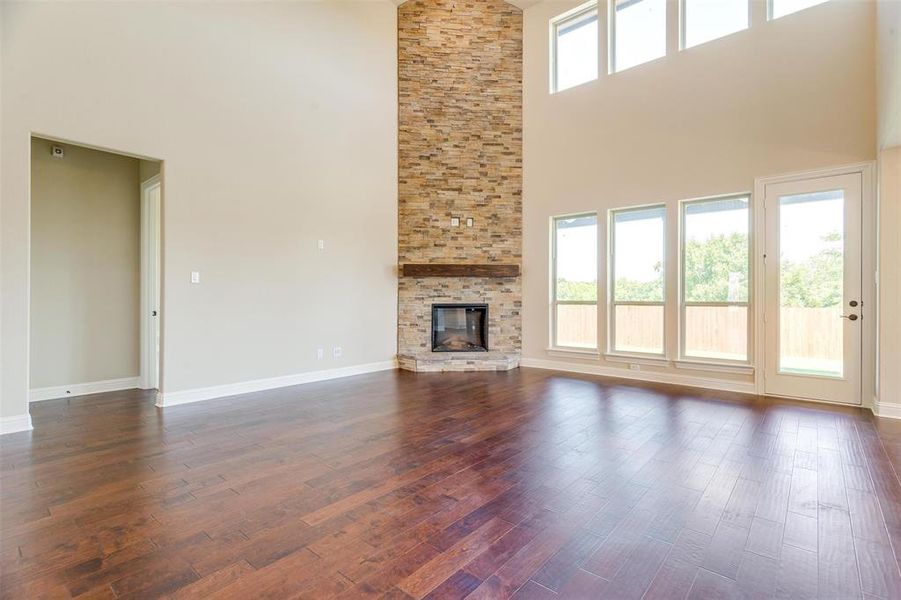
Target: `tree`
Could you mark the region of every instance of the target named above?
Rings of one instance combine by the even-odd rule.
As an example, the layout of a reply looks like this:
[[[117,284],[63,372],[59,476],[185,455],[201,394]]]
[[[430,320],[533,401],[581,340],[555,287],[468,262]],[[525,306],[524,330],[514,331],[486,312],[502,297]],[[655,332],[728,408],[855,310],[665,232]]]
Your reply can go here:
[[[696,302],[743,302],[749,300],[749,263],[748,238],[746,234],[734,233],[727,235],[717,235],[702,241],[690,240],[685,245],[684,279],[686,300]],[[781,265],[782,305],[802,307],[829,307],[841,303],[843,295],[843,253],[840,243],[843,237],[837,231],[822,237],[824,242],[832,242],[830,246],[800,262],[783,261]],[[621,277],[615,281],[617,299],[621,301],[648,301],[659,302],[664,300],[662,276],[650,281],[639,281]],[[569,281],[561,278],[557,283],[557,299],[565,301],[595,301],[597,297],[597,281]],[[659,263],[654,267],[658,275],[662,273],[663,265]]]
[[[701,302],[715,302],[746,301],[748,297],[748,236],[740,232],[727,235],[717,235],[702,241],[690,240],[685,246],[685,271],[684,275],[685,289],[685,298],[690,301]]]
[[[637,301],[660,302],[664,300],[663,283],[663,278],[659,277],[649,281],[638,281],[630,279],[624,277],[616,278],[615,286],[616,299],[622,301]],[[655,264],[655,270],[658,274],[662,274],[662,263]]]
[[[843,302],[843,252],[840,244],[842,237],[839,232],[832,232],[822,237],[823,242],[833,242],[832,247],[828,247],[809,257],[805,261],[796,263],[784,260],[781,264],[781,302],[783,306],[807,307],[809,308],[834,306]]]
[[[571,281],[564,279],[559,279],[557,283],[557,299],[563,301],[596,301],[597,297],[597,281]]]

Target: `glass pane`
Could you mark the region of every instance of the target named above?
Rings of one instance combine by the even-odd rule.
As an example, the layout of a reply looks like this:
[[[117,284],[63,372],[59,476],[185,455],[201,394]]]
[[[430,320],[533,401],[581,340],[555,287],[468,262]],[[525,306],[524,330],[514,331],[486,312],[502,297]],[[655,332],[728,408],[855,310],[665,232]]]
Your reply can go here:
[[[556,346],[597,349],[597,305],[557,305]]]
[[[685,35],[685,47],[689,48],[748,28],[749,8],[748,0],[685,0],[685,23],[684,27]]]
[[[747,360],[748,307],[742,306],[686,306],[685,311],[685,356],[690,357],[743,361]]]
[[[556,75],[555,90],[559,91],[596,79],[598,72],[598,22],[596,10],[559,23],[555,25],[556,45]]]
[[[615,12],[615,72],[665,56],[666,52],[666,0],[617,0]]]
[[[825,2],[829,0],[772,0],[772,13],[771,17],[775,19]]]
[[[843,323],[842,319],[844,252],[844,203],[843,192],[835,191],[780,197],[780,223],[780,370],[828,376],[841,376],[843,372]]]
[[[560,301],[597,301],[597,216],[592,215],[572,218],[555,219],[556,277],[556,299]]]
[[[614,309],[615,328],[614,345],[614,350],[624,352],[662,354],[664,350],[663,346],[664,326],[664,310],[663,306],[617,305]]]
[[[614,249],[614,300],[631,302],[640,301],[664,302],[664,255],[665,207],[654,207],[614,212]]]
[[[684,240],[683,254],[684,300],[691,302],[748,302],[749,252],[749,197],[742,197],[684,204]]]

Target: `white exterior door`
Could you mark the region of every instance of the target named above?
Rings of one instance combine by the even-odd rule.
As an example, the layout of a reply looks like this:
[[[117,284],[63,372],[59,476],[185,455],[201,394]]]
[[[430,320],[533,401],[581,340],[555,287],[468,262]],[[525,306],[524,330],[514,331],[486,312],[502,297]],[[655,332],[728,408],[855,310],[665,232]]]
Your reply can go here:
[[[768,184],[765,188],[764,330],[765,336],[764,387],[767,395],[856,404],[861,403],[862,318],[871,318],[862,304],[861,261],[862,179],[859,173]]]

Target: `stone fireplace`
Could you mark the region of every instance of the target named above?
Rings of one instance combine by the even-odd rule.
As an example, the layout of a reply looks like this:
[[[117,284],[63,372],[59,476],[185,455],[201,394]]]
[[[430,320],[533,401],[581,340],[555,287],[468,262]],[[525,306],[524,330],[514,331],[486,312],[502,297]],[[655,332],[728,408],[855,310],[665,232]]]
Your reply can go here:
[[[399,94],[398,259],[398,358],[401,368],[419,371],[474,370],[503,370],[518,367],[521,350],[522,166],[522,11],[502,0],[409,0],[398,7],[398,90]],[[433,305],[484,305],[485,350],[446,348],[435,352],[433,346]]]

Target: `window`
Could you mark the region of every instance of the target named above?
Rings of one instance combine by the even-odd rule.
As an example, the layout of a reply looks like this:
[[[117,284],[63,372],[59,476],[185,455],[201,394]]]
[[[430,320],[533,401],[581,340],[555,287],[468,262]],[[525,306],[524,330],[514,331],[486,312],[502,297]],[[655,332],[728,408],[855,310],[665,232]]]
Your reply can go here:
[[[749,357],[749,266],[750,196],[744,195],[709,200],[689,201],[682,204],[682,309],[681,322],[682,356],[687,358],[722,361],[747,361]]]
[[[683,0],[682,9],[683,41],[683,47],[688,48],[746,29],[749,25],[749,0]]]
[[[553,328],[552,337],[554,346],[594,350],[597,346],[597,216],[592,214],[554,218],[553,224],[552,254],[553,276],[552,290],[553,302]]]
[[[615,352],[663,355],[664,350],[665,268],[665,232],[666,212],[665,205],[632,209],[611,211],[611,275],[610,349]]]
[[[614,7],[613,24],[613,71],[618,72],[643,63],[665,56],[666,52],[666,0],[617,0]]]
[[[824,3],[828,0],[770,0],[769,7],[770,19],[776,19],[805,9],[820,4]]]
[[[597,2],[592,2],[551,21],[552,35],[552,92],[560,91],[596,79],[598,75],[598,23]]]

